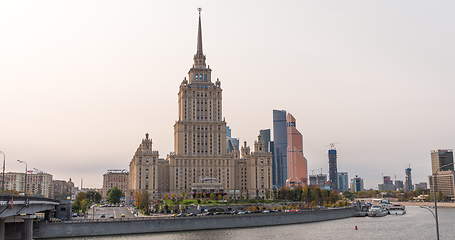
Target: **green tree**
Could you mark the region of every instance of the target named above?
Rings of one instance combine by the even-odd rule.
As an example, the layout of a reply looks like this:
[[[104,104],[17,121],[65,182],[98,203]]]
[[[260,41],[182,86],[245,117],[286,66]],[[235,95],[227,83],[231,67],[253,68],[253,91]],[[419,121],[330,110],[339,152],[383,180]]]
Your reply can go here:
[[[210,198],[211,200],[215,200],[215,196],[216,198],[215,193],[210,193]]]
[[[86,196],[89,201],[93,203],[99,203],[101,201],[101,197],[102,198],[100,193],[96,191],[91,190],[86,192]]]
[[[83,208],[82,201],[83,201],[87,199],[87,194],[84,192],[79,192],[76,196],[75,202],[74,200],[72,207],[73,208],[73,212],[84,212],[82,206]]]
[[[123,196],[123,194],[121,190],[116,187],[109,189],[107,195],[107,200],[111,203],[115,204],[120,203],[120,201]]]
[[[90,202],[88,199],[83,199],[80,203],[80,211],[85,214],[87,211],[91,203]]]
[[[353,193],[349,191],[345,191],[344,193],[343,191],[343,196],[347,199],[352,200],[350,201],[354,200],[355,197]]]

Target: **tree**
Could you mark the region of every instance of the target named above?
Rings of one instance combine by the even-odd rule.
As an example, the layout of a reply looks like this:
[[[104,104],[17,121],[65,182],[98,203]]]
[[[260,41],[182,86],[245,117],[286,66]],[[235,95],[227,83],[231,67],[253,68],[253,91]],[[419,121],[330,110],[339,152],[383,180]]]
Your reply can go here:
[[[215,193],[210,193],[210,198],[211,200],[215,200]]]
[[[349,191],[345,191],[344,193],[343,191],[343,196],[348,199],[352,201],[352,199],[353,201],[355,197],[353,193]]]
[[[100,193],[96,191],[91,190],[86,192],[86,196],[89,201],[93,203],[99,203],[101,201],[101,197],[102,198]]]
[[[86,199],[87,197],[86,193],[84,192],[79,192],[76,196],[76,198],[72,206],[73,210],[73,212],[84,212],[82,208],[82,201]]]
[[[80,208],[81,212],[85,214],[87,211],[91,203],[90,202],[88,199],[85,199],[81,201],[80,204]]]
[[[135,192],[135,206],[139,209],[145,214],[148,214],[149,212],[150,201],[148,193],[145,190],[140,192]]]
[[[121,190],[116,187],[109,189],[108,193],[107,194],[107,200],[111,203],[115,204],[120,203],[120,201],[123,196],[123,194]]]

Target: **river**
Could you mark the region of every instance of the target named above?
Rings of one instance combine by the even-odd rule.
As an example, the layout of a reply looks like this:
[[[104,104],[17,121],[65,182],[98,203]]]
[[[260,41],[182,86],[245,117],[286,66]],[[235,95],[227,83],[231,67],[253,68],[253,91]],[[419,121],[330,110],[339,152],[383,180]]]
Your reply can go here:
[[[366,217],[359,217],[315,223],[310,223],[268,227],[198,231],[186,232],[147,234],[119,236],[80,238],[64,238],[67,240],[71,239],[78,240],[86,239],[95,240],[201,240],[229,240],[233,239],[258,240],[338,240],[342,239],[357,240],[387,240],[391,239],[416,240],[425,240],[436,239],[434,218],[428,210],[417,207],[407,207],[407,214],[403,216],[390,216],[374,218]],[[441,240],[455,239],[455,208],[439,208],[440,234]],[[356,225],[359,230],[354,230]]]

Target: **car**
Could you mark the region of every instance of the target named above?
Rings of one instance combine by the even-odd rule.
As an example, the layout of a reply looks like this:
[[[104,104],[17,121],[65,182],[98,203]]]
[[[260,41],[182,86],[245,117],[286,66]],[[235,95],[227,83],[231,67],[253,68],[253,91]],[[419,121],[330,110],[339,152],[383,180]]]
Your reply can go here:
[[[268,210],[263,210],[262,213],[270,213],[270,211]]]
[[[121,217],[124,218],[125,216],[125,214],[121,214]]]
[[[106,217],[103,213],[100,217],[101,218],[105,218]]]
[[[78,214],[77,213],[73,213],[72,216],[73,217],[78,217]]]
[[[242,215],[247,213],[244,211],[240,211],[236,213],[239,215]]]
[[[114,219],[114,216],[112,215],[108,217],[111,219]]]
[[[177,217],[182,217],[186,216],[182,213],[180,213],[175,216]]]

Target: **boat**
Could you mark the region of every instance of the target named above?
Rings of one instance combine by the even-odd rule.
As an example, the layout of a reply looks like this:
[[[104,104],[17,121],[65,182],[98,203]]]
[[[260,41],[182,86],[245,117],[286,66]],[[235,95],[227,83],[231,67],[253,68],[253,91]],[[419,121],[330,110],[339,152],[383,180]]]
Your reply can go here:
[[[406,211],[405,206],[396,204],[392,204],[394,205],[389,206],[387,210],[388,210],[388,214],[393,215],[402,215],[406,214]]]
[[[382,217],[388,215],[388,211],[384,208],[380,206],[371,206],[371,207],[368,212],[368,216],[371,217]]]

